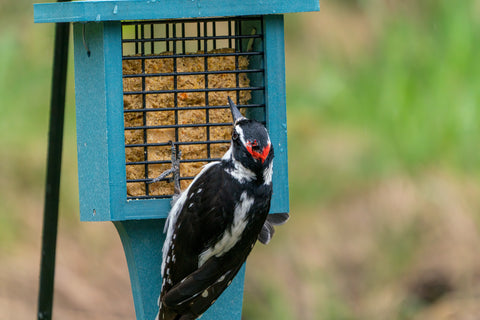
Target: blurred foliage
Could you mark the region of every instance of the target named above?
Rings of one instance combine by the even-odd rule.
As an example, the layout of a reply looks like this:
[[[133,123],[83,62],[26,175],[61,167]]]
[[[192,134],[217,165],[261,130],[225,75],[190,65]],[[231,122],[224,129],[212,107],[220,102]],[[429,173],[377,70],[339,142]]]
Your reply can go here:
[[[308,150],[298,150],[296,142],[305,141],[314,145],[319,141],[322,130],[338,130],[343,135],[350,135],[364,147],[351,164],[354,168],[343,168],[348,180],[357,175],[362,180],[366,177],[373,177],[393,171],[417,172],[429,166],[445,166],[469,173],[478,174],[480,159],[480,149],[475,147],[480,135],[480,114],[478,109],[480,102],[480,40],[480,12],[476,1],[467,0],[456,3],[448,1],[424,1],[407,5],[388,7],[382,1],[362,1],[359,10],[369,17],[369,23],[373,24],[374,44],[363,52],[359,50],[354,58],[346,59],[343,55],[331,54],[327,47],[312,65],[298,67],[289,79],[288,90],[289,117],[293,126],[300,122],[298,130],[290,130],[291,150],[292,157],[299,153],[306,157],[291,162],[300,161],[299,168],[308,162],[320,167],[315,171],[327,174],[326,186],[316,185],[321,190],[325,188],[331,191],[330,170],[323,166],[313,146],[307,145]],[[315,183],[313,175],[308,175],[312,181],[302,181],[292,187],[305,197],[310,183]],[[297,33],[308,31],[301,27],[301,21],[295,21],[297,26],[289,26]],[[332,178],[338,182],[338,175]],[[292,181],[296,182],[294,173]]]
[[[0,22],[0,97],[0,131],[4,134],[0,135],[0,155],[2,159],[0,166],[0,248],[14,248],[15,242],[29,235],[32,231],[23,224],[25,217],[33,214],[37,216],[42,215],[49,114],[50,85],[52,66],[54,26],[49,24],[35,25],[32,18],[33,9],[31,1],[1,1],[0,6],[1,17]],[[77,219],[78,201],[76,175],[76,163],[73,88],[73,65],[71,62],[69,68],[65,132],[64,155],[62,177],[61,214],[69,220]],[[26,210],[35,210],[27,213]]]
[[[425,0],[421,1],[352,0],[326,1],[320,13],[286,15],[287,65],[287,96],[289,131],[289,156],[292,221],[280,229],[271,245],[264,249],[256,248],[247,273],[247,287],[244,308],[245,319],[361,319],[372,294],[387,298],[383,287],[400,280],[411,267],[424,240],[428,216],[409,220],[399,227],[396,215],[363,204],[358,198],[390,200],[385,194],[369,194],[372,186],[380,185],[376,191],[386,189],[381,183],[385,178],[401,176],[416,177],[429,170],[444,170],[458,175],[461,182],[464,176],[479,177],[480,149],[477,144],[480,136],[480,7],[478,1]],[[0,129],[3,133],[0,137],[0,249],[14,250],[17,243],[40,227],[25,226],[29,215],[42,215],[53,38],[53,25],[33,25],[31,1],[0,1]],[[73,64],[70,63],[66,115],[64,161],[62,174],[61,219],[75,225],[78,221],[73,83]],[[424,308],[418,301],[406,299],[391,318],[409,319]],[[432,212],[443,207],[436,203],[437,192],[426,183],[415,189],[423,192]],[[343,217],[334,210],[352,203],[367,206],[352,216]],[[360,254],[363,242],[367,242],[372,253]],[[475,186],[457,192],[468,195]],[[347,37],[344,44],[338,45],[342,37]],[[379,315],[367,319],[383,319]],[[282,284],[282,275],[289,280]],[[345,19],[336,23],[337,16]]]

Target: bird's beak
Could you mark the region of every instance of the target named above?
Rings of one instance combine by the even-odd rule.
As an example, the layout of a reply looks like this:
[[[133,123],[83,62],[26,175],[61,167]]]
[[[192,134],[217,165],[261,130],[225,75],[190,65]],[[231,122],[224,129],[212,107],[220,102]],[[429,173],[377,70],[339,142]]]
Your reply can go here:
[[[238,120],[245,119],[246,119],[240,112],[236,105],[234,103],[231,99],[232,98],[228,97],[228,101],[230,106],[230,108],[232,115],[234,125]]]

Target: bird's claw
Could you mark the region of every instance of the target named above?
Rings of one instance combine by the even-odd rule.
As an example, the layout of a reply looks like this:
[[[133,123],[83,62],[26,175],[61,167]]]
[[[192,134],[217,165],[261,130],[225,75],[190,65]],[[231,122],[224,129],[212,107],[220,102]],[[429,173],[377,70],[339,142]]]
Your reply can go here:
[[[174,182],[174,194],[177,195],[180,193],[180,168],[181,150],[176,148],[174,142],[170,141],[171,145],[171,159],[172,167],[163,172],[157,177],[146,182],[149,184],[155,183],[167,179],[167,176],[173,173],[172,177],[168,178],[167,182]]]

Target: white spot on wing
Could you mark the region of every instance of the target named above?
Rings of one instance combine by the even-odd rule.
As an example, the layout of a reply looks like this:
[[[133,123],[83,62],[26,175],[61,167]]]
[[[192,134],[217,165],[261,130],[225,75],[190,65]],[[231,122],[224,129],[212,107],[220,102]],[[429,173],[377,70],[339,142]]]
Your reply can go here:
[[[202,297],[204,298],[207,298],[208,296],[208,290],[206,290],[202,293]]]

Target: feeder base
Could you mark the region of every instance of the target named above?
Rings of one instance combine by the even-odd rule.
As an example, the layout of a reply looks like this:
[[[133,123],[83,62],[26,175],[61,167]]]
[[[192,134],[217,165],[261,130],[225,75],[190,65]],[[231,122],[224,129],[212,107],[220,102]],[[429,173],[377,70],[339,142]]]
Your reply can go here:
[[[155,219],[153,220],[138,220],[118,221],[114,223],[122,242],[126,257],[129,271],[136,316],[136,320],[154,320],[158,312],[158,299],[162,282],[161,273],[162,253],[163,243],[165,239],[164,229],[165,219]],[[243,290],[245,271],[245,264],[232,283],[212,306],[202,317],[202,319],[210,320],[210,319],[239,320],[241,319],[243,296]]]

